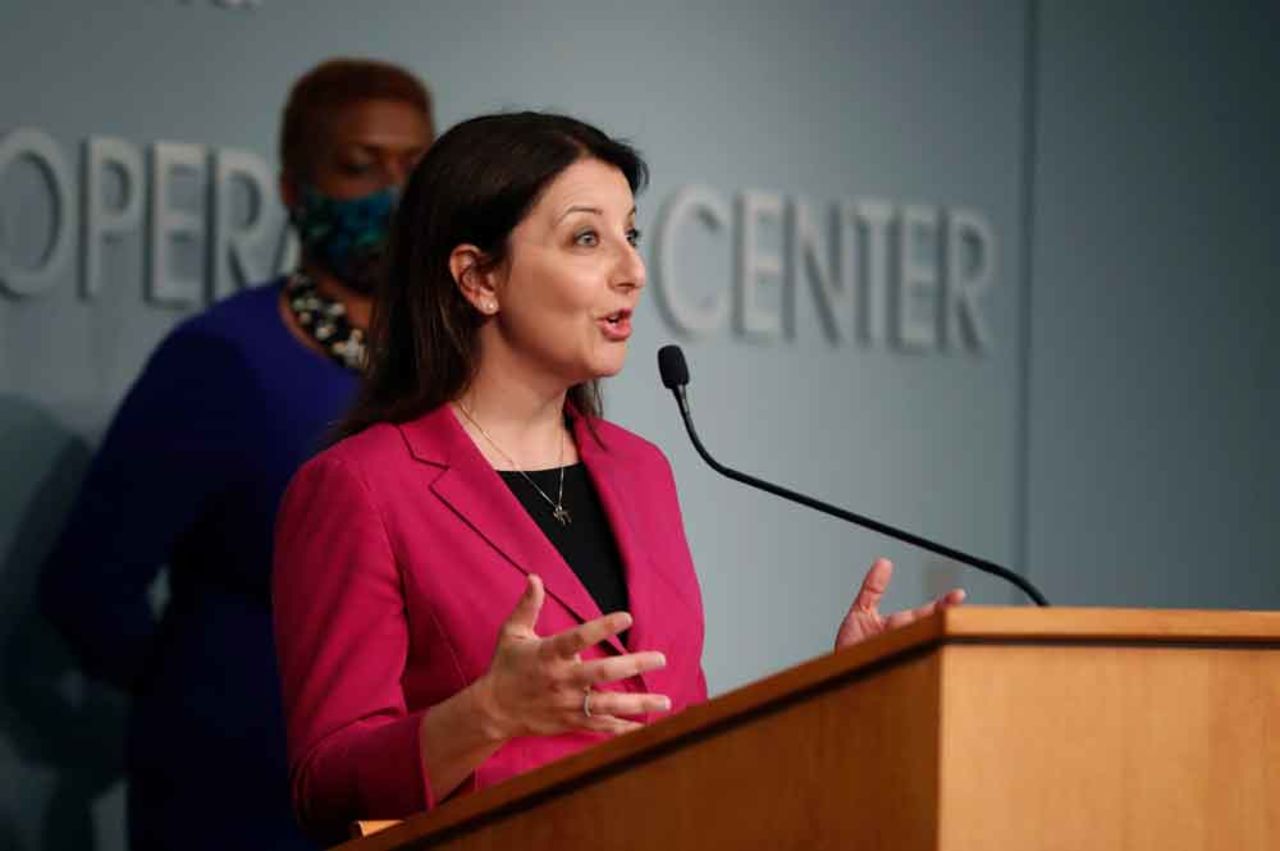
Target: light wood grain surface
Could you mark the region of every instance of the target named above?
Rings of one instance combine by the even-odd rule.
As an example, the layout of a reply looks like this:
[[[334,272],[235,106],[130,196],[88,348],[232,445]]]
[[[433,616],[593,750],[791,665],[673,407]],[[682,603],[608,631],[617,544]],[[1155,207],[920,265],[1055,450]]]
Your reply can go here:
[[[883,848],[1155,848],[1143,837],[1157,836],[1165,847],[1277,849],[1277,786],[1280,662],[1280,612],[955,608],[837,654],[826,655],[545,768],[453,802],[343,847],[367,851],[398,848],[578,847],[649,848],[716,847],[714,837],[733,838],[732,847]],[[1184,845],[1147,823],[1158,811]],[[1238,789],[1226,800],[1228,770],[1234,770]],[[1234,818],[1232,830],[1214,828],[1224,814]],[[1065,822],[1085,826],[1075,832],[1063,830]],[[1183,808],[1186,819],[1166,817]]]

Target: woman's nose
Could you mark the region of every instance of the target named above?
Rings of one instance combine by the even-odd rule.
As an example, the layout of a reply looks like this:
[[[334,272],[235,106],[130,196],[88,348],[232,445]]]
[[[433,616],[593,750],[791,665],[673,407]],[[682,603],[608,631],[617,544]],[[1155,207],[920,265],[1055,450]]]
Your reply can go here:
[[[637,247],[628,242],[623,243],[615,272],[614,285],[619,288],[640,290],[645,286],[647,273],[643,259]]]

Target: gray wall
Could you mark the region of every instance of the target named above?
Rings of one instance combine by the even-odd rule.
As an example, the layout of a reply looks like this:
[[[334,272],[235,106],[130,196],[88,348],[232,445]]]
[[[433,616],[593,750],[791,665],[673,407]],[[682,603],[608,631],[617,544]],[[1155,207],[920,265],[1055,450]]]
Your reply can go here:
[[[1029,558],[1062,602],[1105,605],[1280,608],[1280,231],[1280,105],[1280,59],[1274,46],[1280,33],[1280,6],[1261,3],[1202,4],[1044,4],[1039,32],[1030,370]]]
[[[116,135],[142,148],[163,139],[272,155],[276,118],[289,81],[320,58],[338,53],[382,56],[412,66],[434,87],[441,127],[481,111],[515,105],[565,109],[632,139],[648,154],[655,176],[640,213],[652,252],[667,205],[681,186],[703,184],[727,203],[753,189],[807,206],[824,228],[831,206],[850,199],[979,211],[991,225],[994,284],[980,301],[990,340],[980,352],[959,343],[909,351],[886,332],[886,313],[841,313],[845,338],[826,337],[804,268],[795,278],[794,334],[748,341],[727,322],[685,345],[695,377],[689,393],[702,434],[724,460],[995,559],[1022,565],[1056,603],[1280,608],[1280,533],[1270,521],[1280,488],[1280,426],[1277,282],[1277,13],[1273,4],[896,3],[688,4],[437,2],[433,4],[265,1],[247,10],[207,2],[12,0],[0,12],[0,130],[34,126],[56,138],[78,182],[81,141],[92,135]],[[134,232],[105,247],[103,290],[86,299],[73,263],[38,297],[0,296],[0,645],[0,789],[0,848],[119,847],[118,697],[84,682],[30,611],[33,575],[113,406],[164,329],[198,306],[157,305],[145,299],[144,235]],[[734,486],[700,466],[654,373],[652,351],[678,335],[652,298],[640,313],[631,365],[607,390],[610,415],[664,446],[675,466],[708,611],[707,671],[717,692],[824,651],[867,562],[882,552],[901,567],[891,603],[905,606],[957,577],[955,567]],[[55,218],[39,172],[22,163],[0,175],[0,251],[35,266]],[[720,231],[682,229],[675,267],[684,296],[714,298],[732,285],[733,224]],[[1007,604],[1018,597],[988,580],[963,576],[977,603]],[[179,251],[174,275],[199,275],[204,244]],[[174,204],[199,210],[201,182],[177,185]],[[784,252],[786,227],[765,227],[759,249]],[[781,279],[760,289],[766,309],[779,304],[789,283]],[[251,271],[268,272],[274,243],[250,253]],[[911,256],[932,257],[939,245],[925,241]]]

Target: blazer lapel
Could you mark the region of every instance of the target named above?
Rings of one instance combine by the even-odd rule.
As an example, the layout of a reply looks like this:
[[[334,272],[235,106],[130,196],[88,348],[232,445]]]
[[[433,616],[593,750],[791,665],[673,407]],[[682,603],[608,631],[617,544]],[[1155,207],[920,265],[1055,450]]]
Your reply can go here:
[[[599,607],[578,578],[459,424],[448,405],[444,405],[419,419],[399,426],[411,453],[417,460],[444,468],[431,484],[433,493],[521,572],[540,576],[548,594],[560,602],[581,622],[601,617]],[[609,643],[616,652],[625,652],[615,636]]]
[[[632,491],[627,486],[619,459],[611,456],[587,427],[584,417],[576,414],[573,418],[575,437],[580,456],[594,484],[611,527],[623,566],[633,624],[628,635],[629,647],[638,650],[645,649],[656,611],[653,586],[654,568],[650,561],[648,548],[643,545],[634,523],[638,509]]]

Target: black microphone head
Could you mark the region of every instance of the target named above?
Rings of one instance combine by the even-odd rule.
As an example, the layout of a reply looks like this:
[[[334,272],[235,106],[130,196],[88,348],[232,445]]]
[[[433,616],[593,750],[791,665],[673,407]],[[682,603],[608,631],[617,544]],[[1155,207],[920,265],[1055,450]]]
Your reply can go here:
[[[690,379],[687,365],[681,349],[678,345],[670,344],[658,349],[658,364],[662,382],[665,387],[673,391],[688,384]]]

